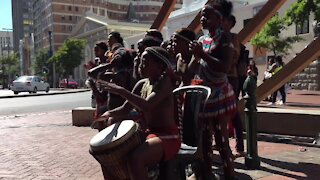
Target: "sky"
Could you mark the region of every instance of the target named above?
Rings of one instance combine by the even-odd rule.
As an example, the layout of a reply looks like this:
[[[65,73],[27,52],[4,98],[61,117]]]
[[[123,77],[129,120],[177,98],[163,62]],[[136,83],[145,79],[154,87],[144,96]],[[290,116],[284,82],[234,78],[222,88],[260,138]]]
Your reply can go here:
[[[5,28],[12,29],[12,23],[11,0],[0,0],[0,31],[4,30],[1,28]]]

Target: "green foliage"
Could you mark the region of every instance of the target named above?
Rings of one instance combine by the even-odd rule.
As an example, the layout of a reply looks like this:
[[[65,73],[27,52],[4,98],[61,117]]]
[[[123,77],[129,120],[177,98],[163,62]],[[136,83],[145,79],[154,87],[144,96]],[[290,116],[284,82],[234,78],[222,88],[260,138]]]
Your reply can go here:
[[[284,18],[287,24],[290,25],[294,23],[298,24],[302,24],[306,19],[309,19],[310,14],[312,11],[315,15],[315,20],[320,21],[320,0],[297,0],[296,2],[292,3],[289,9],[287,10],[285,15]]]
[[[9,56],[5,55],[1,57],[0,58],[0,79],[2,80],[0,83],[1,85],[2,83],[3,87],[7,87],[7,84],[9,84],[10,77],[12,77],[16,74],[19,74],[19,57],[17,53],[12,53],[14,54],[9,54]]]
[[[64,43],[55,54],[51,57],[49,61],[51,62],[55,62],[56,64],[56,71],[61,74],[61,73],[66,77],[73,74],[73,71],[75,67],[79,66],[81,62],[84,58],[84,53],[85,41],[80,39],[74,39],[70,38],[72,39],[67,39]]]
[[[282,37],[280,32],[287,29],[285,22],[285,20],[277,15],[273,16],[260,32],[256,34],[256,36],[252,39],[251,43],[259,48],[265,48],[273,52],[275,56],[280,55],[285,55],[289,52],[287,51],[292,48],[292,44],[294,43],[302,40],[302,38],[298,36],[294,36]]]
[[[18,74],[19,72],[19,57],[17,53],[13,53],[8,56],[2,56],[0,59],[0,63],[2,67],[2,74],[5,75],[9,75]]]
[[[36,56],[35,61],[32,68],[34,69],[36,75],[44,76],[43,67],[49,68],[48,67],[48,58],[49,60],[48,53],[48,49],[41,49],[41,50],[37,52]]]

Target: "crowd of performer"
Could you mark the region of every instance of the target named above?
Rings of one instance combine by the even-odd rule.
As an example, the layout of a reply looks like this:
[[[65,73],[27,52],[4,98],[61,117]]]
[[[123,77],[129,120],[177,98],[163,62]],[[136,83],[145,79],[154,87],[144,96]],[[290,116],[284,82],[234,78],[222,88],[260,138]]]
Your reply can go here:
[[[138,51],[131,50],[124,47],[123,39],[119,32],[111,32],[108,37],[107,43],[101,42],[93,49],[97,58],[84,65],[88,70],[89,79],[88,83],[92,89],[96,104],[96,110],[94,122],[94,127],[100,130],[124,119],[132,119],[138,122],[144,133],[145,142],[136,148],[128,157],[128,168],[131,179],[136,180],[148,179],[146,168],[159,162],[169,160],[178,152],[181,144],[177,123],[174,118],[174,98],[172,92],[177,87],[189,85],[201,85],[210,87],[212,92],[205,106],[204,111],[199,114],[199,118],[210,133],[208,141],[204,142],[204,146],[207,150],[205,157],[206,171],[212,172],[212,150],[218,150],[222,160],[225,179],[236,179],[233,160],[238,157],[244,156],[243,129],[240,117],[237,108],[237,102],[247,70],[248,62],[241,61],[241,53],[244,47],[240,43],[236,34],[229,32],[236,22],[232,12],[232,3],[228,1],[221,1],[217,3],[209,3],[204,6],[201,12],[201,26],[209,32],[198,38],[193,30],[186,28],[178,29],[168,41],[164,41],[160,31],[153,29],[147,31],[145,37],[137,42]],[[235,152],[231,151],[229,144],[229,136],[235,132],[236,143]],[[251,76],[258,75],[253,71],[249,70]],[[104,172],[105,178],[113,179]]]

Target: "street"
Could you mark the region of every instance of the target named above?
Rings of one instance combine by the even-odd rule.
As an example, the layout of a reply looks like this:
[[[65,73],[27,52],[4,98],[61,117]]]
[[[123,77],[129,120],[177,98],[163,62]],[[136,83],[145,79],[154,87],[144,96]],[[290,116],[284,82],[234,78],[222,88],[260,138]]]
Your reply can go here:
[[[86,107],[90,106],[91,96],[91,91],[87,92],[76,93],[66,94],[51,95],[39,96],[20,97],[12,98],[4,98],[0,99],[0,116],[19,115],[34,113],[40,113],[45,112],[66,110],[70,110],[77,107]]]

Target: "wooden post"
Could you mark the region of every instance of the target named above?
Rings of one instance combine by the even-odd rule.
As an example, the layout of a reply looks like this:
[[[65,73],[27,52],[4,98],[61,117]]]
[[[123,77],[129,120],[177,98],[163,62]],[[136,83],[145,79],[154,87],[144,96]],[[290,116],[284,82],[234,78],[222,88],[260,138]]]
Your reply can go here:
[[[197,34],[200,32],[201,28],[200,20],[201,16],[201,12],[200,11],[197,15],[189,25],[188,28],[192,29]]]
[[[271,17],[275,15],[275,14],[278,10],[286,1],[287,0],[269,0],[263,7],[246,25],[238,34],[239,41],[244,44],[248,42],[257,32],[261,30],[261,29],[264,25]]]
[[[168,19],[170,14],[174,9],[177,0],[166,0],[163,4],[158,14],[151,27],[151,29],[159,29],[157,30],[161,31]]]
[[[320,55],[320,38],[318,38],[313,41],[301,52],[294,58],[285,65],[282,69],[269,79],[267,80],[257,88],[257,102],[259,102],[266,98],[269,95],[278,89],[289,81],[297,74],[310,65],[312,61],[316,60]]]

